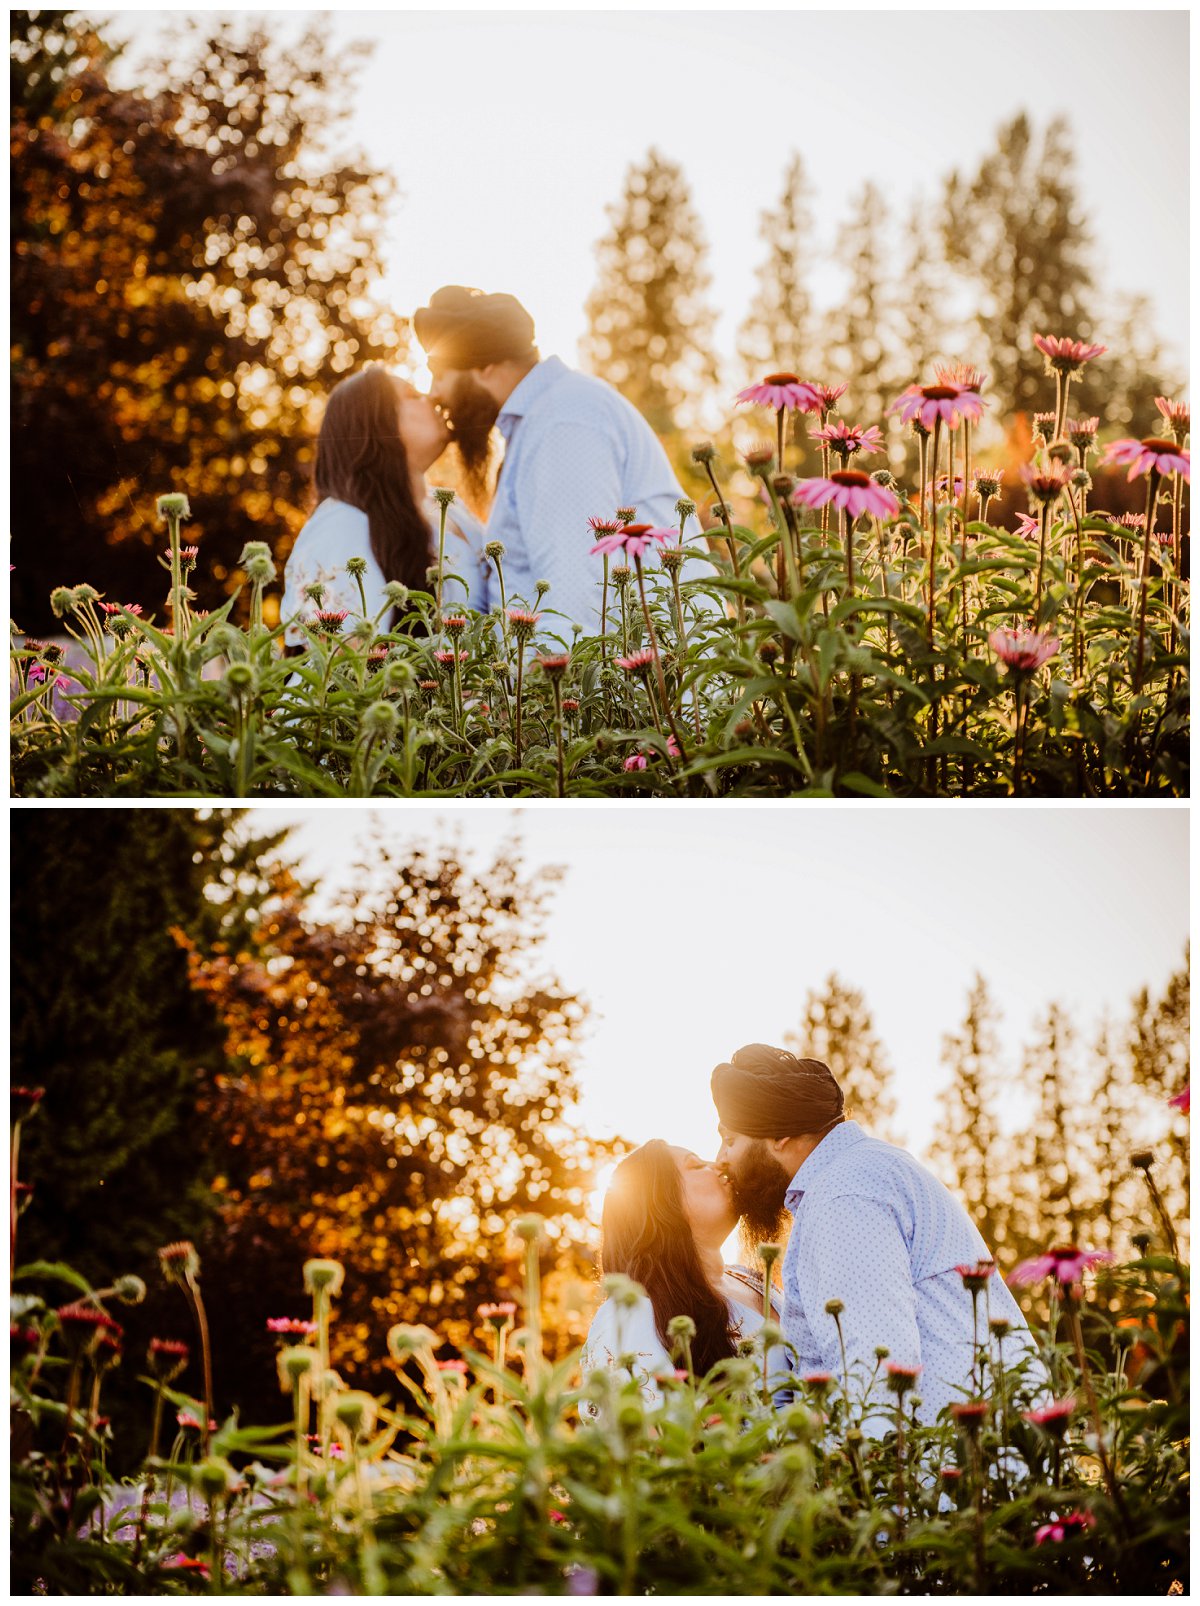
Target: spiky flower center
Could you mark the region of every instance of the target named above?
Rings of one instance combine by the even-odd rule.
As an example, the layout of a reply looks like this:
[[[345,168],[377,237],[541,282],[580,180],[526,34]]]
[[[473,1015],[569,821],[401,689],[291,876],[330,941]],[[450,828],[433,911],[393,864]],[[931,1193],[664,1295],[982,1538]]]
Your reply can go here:
[[[852,487],[868,487],[872,482],[870,476],[865,472],[853,470],[840,470],[832,473],[830,477],[833,482],[840,485]]]
[[[959,395],[958,387],[945,385],[933,385],[922,387],[922,394],[926,400],[953,400]]]
[[[767,375],[763,382],[768,385],[781,386],[799,383],[798,376],[793,373],[780,372]]]

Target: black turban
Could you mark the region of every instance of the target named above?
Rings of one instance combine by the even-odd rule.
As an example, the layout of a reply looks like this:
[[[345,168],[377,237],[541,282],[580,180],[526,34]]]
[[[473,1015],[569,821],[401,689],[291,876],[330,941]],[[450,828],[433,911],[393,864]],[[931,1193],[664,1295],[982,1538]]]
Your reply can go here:
[[[445,286],[435,292],[429,306],[417,309],[412,320],[416,336],[429,357],[431,369],[435,363],[443,369],[471,369],[510,359],[522,360],[535,356],[533,319],[514,296],[504,293],[489,294],[463,286]]]
[[[844,1096],[827,1065],[817,1060],[798,1058],[786,1050],[754,1043],[736,1051],[731,1062],[718,1065],[712,1073],[711,1090],[722,1125],[731,1132],[755,1138],[781,1138],[814,1134],[836,1124],[844,1118]]]

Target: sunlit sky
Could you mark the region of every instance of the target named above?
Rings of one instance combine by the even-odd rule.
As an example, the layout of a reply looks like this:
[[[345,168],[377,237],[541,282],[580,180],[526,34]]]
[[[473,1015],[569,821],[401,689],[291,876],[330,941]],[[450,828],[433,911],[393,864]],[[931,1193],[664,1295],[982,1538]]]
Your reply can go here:
[[[629,165],[653,145],[684,166],[709,244],[719,347],[730,359],[761,251],[757,233],[760,210],[776,204],[789,149],[800,149],[816,187],[812,284],[819,303],[833,304],[842,286],[828,255],[852,196],[870,177],[900,213],[918,191],[932,197],[950,168],[972,172],[1002,123],[1024,108],[1041,131],[1053,113],[1066,113],[1072,127],[1080,194],[1094,234],[1101,287],[1151,295],[1158,329],[1180,364],[1188,352],[1188,14],[1183,11],[940,10],[720,11],[690,5],[679,10],[408,10],[335,12],[322,22],[335,52],[357,38],[378,42],[355,92],[347,140],[396,177],[399,191],[383,246],[386,296],[406,315],[446,281],[512,291],[535,317],[542,351],[573,361],[595,272],[594,248]],[[124,71],[130,83],[173,19],[159,8],[101,12],[132,45]],[[260,9],[193,16],[259,17],[283,39],[320,13]]]
[[[664,1137],[708,1155],[716,1151],[715,1118],[707,1089],[711,1068],[747,1041],[776,1041],[799,1020],[805,994],[834,970],[864,992],[893,1063],[900,1129],[918,1152],[934,1131],[941,1035],[958,1024],[975,970],[984,972],[1002,1009],[1003,1066],[1014,1072],[1036,1016],[1052,999],[1067,1004],[1088,1034],[1107,1009],[1118,1019],[1141,984],[1158,990],[1182,960],[1188,928],[1188,818],[1186,808],[939,808],[806,806],[511,806],[490,802],[476,806],[254,808],[251,829],[294,825],[289,848],[322,882],[316,907],[343,887],[375,821],[390,843],[458,841],[472,864],[483,865],[516,830],[527,866],[562,865],[566,874],[552,890],[543,965],[594,1006],[579,1046],[583,1123],[595,1136]]]

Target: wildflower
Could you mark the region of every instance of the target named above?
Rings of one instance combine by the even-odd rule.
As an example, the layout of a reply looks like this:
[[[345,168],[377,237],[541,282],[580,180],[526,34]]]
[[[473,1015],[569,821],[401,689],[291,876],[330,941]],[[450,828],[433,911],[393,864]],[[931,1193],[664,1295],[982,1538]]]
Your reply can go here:
[[[250,542],[245,545],[239,560],[249,579],[254,583],[262,585],[268,584],[276,577],[276,568],[268,546],[262,542]]]
[[[989,635],[989,645],[1007,667],[1017,673],[1033,673],[1058,652],[1060,645],[1059,638],[1049,634],[1028,630],[1018,631],[1000,627]]]
[[[21,1326],[16,1323],[10,1323],[10,1355],[15,1362],[24,1359],[38,1348],[40,1341],[40,1336],[36,1329]]]
[[[992,1317],[989,1322],[989,1329],[998,1339],[1002,1339],[1010,1332],[1012,1323],[1006,1318],[1000,1317]]]
[[[539,607],[544,597],[551,588],[550,582],[544,579],[539,579],[535,581],[536,603]]]
[[[545,656],[539,655],[536,660],[545,674],[553,681],[559,681],[570,666],[570,654],[557,654]]]
[[[431,1350],[439,1347],[441,1342],[436,1333],[426,1326],[421,1324],[414,1325],[401,1323],[390,1328],[387,1335],[387,1346],[392,1357],[399,1361],[415,1351],[427,1349]]]
[[[802,1382],[809,1386],[819,1396],[823,1396],[832,1385],[834,1380],[831,1374],[820,1372],[813,1372],[802,1376]]]
[[[339,633],[349,614],[345,609],[337,610],[319,609],[314,616],[314,627],[320,632],[331,635]]]
[[[1025,1420],[1045,1430],[1055,1436],[1062,1436],[1076,1407],[1076,1399],[1074,1395],[1069,1395],[1059,1399],[1052,1400],[1049,1405],[1022,1413]]]
[[[950,1410],[955,1420],[969,1435],[977,1432],[982,1426],[989,1412],[989,1402],[985,1400],[974,1400],[950,1404]]]
[[[303,1268],[304,1285],[306,1292],[313,1294],[327,1291],[331,1297],[336,1297],[340,1294],[344,1277],[344,1266],[338,1260],[314,1258],[305,1262]]]
[[[123,1329],[115,1320],[97,1306],[81,1301],[75,1301],[58,1308],[56,1314],[65,1335],[82,1341],[91,1335],[107,1332],[119,1337],[123,1335]]]
[[[120,604],[103,601],[99,603],[100,610],[109,618],[124,613],[137,617],[142,615],[143,610],[140,604]]]
[[[267,1331],[272,1334],[287,1336],[310,1336],[316,1333],[318,1325],[316,1322],[297,1318],[281,1317],[279,1318],[268,1318],[266,1324]]]
[[[918,420],[925,429],[931,429],[937,420],[947,423],[952,430],[964,420],[977,421],[983,416],[983,404],[975,392],[959,385],[943,384],[924,386],[913,384],[906,389],[888,411],[899,412],[903,422]]]
[[[157,1251],[161,1270],[169,1282],[186,1282],[198,1275],[200,1268],[199,1256],[193,1244],[189,1241],[177,1241],[162,1247]]]
[[[637,511],[635,506],[623,506],[616,509],[616,517],[619,523],[623,525],[633,524],[636,520]]]
[[[1070,1285],[1081,1280],[1084,1271],[1095,1265],[1111,1262],[1114,1258],[1112,1252],[1087,1250],[1071,1246],[1050,1249],[1042,1255],[1021,1263],[1011,1274],[1008,1280],[1010,1285],[1021,1286],[1032,1284],[1052,1275],[1060,1285]]]
[[[893,517],[898,511],[899,503],[895,493],[873,481],[867,474],[854,470],[834,471],[828,478],[813,478],[800,481],[792,498],[793,502],[815,509],[829,503],[856,519],[864,513],[882,519]]]
[[[1169,1100],[1168,1102],[1171,1107],[1179,1109],[1185,1114],[1190,1114],[1190,1083],[1182,1092]]]
[[[1129,464],[1128,481],[1152,471],[1160,475],[1179,473],[1190,484],[1190,452],[1162,438],[1148,437],[1143,439],[1123,438],[1106,446],[1102,462],[1107,463]]]
[[[466,662],[469,658],[469,652],[465,649],[460,650],[457,654],[452,650],[445,649],[435,651],[434,655],[435,661],[444,666],[453,666],[456,660],[460,662]]]
[[[564,713],[572,713],[577,712],[580,706],[578,699],[572,698],[563,698],[561,707]]]
[[[1064,431],[1067,439],[1081,452],[1089,451],[1094,444],[1099,426],[1099,418],[1093,417],[1079,420],[1065,420]]]
[[[323,601],[326,587],[318,582],[312,582],[303,588],[303,596],[319,606]]]
[[[939,385],[952,386],[978,393],[986,382],[988,376],[982,373],[972,365],[966,364],[940,365],[934,364],[935,379]]]
[[[66,587],[57,587],[51,593],[50,600],[52,609],[56,617],[62,618],[76,607],[76,596],[73,589]]]
[[[453,637],[460,635],[466,629],[468,621],[465,616],[453,615],[442,618],[442,628]]]
[[[830,1298],[825,1305],[825,1312],[835,1317],[842,1313],[845,1308],[842,1300],[835,1298]]]
[[[544,1241],[546,1237],[544,1218],[539,1214],[532,1212],[516,1220],[514,1224],[514,1231],[517,1237],[527,1244],[538,1243]]]
[[[648,760],[645,755],[641,753],[628,755],[623,762],[623,768],[625,772],[631,772],[647,769]]]
[[[989,1260],[985,1260],[973,1265],[957,1265],[954,1269],[962,1277],[964,1288],[972,1292],[982,1292],[995,1270],[995,1263]]]
[[[901,1397],[915,1384],[922,1367],[905,1366],[894,1362],[889,1362],[886,1367],[888,1390]]]
[[[611,534],[601,537],[589,551],[589,556],[599,553],[610,554],[622,551],[627,558],[640,559],[653,541],[662,544],[675,540],[674,530],[658,528],[645,524],[627,523]]]
[[[508,610],[507,615],[517,641],[522,644],[528,641],[535,630],[539,617],[537,613],[525,609],[513,608]]]
[[[871,453],[881,450],[884,444],[882,435],[876,426],[852,426],[841,420],[812,432],[812,438],[828,446],[844,461],[860,451]]]
[[[683,520],[692,517],[696,511],[696,504],[692,499],[685,497],[680,497],[675,504],[675,513]]]
[[[1116,521],[1121,526],[1133,532],[1140,533],[1145,531],[1146,518],[1144,513],[1123,513]]]
[[[934,484],[928,487],[926,494],[926,501],[951,499],[957,501],[961,496],[965,487],[965,483],[960,475],[955,475],[952,483],[949,475],[940,475]]]
[[[617,665],[628,672],[648,675],[655,662],[655,655],[653,649],[647,648],[631,654],[627,657],[618,657],[616,661]]]
[[[406,607],[409,599],[409,589],[399,582],[391,581],[385,585],[383,593],[385,600],[392,608],[399,609]]]
[[[938,1476],[943,1482],[952,1485],[957,1483],[962,1478],[963,1473],[961,1468],[950,1466],[946,1466],[939,1469]]]
[[[460,1359],[448,1359],[435,1362],[436,1367],[439,1372],[465,1375],[468,1370],[467,1363]]]
[[[972,475],[972,487],[976,494],[986,499],[992,499],[1000,493],[1003,471],[999,469],[982,470],[977,468]]]
[[[1057,419],[1057,413],[1052,412],[1035,412],[1032,417],[1035,430],[1035,434],[1040,436],[1043,441],[1048,441],[1053,435]]]
[[[703,442],[693,448],[691,454],[693,462],[700,466],[710,464],[716,457],[715,447],[709,442]]]
[[[497,540],[493,540],[486,543],[484,547],[484,552],[486,557],[494,561],[498,560],[503,558],[506,552],[505,544]]]
[[[1033,464],[1023,464],[1019,471],[1019,477],[1028,489],[1032,498],[1041,503],[1049,505],[1059,501],[1070,478],[1062,464],[1053,463],[1043,468]]]
[[[1049,337],[1042,335],[1034,335],[1034,343],[1044,355],[1047,375],[1052,375],[1056,373],[1073,374],[1094,358],[1105,353],[1108,348],[1103,345],[1093,345],[1065,337]]]
[[[504,1301],[496,1303],[487,1303],[477,1306],[477,1315],[480,1320],[502,1324],[508,1322],[515,1316],[517,1307],[514,1301]]]
[[[206,1583],[210,1578],[210,1566],[203,1558],[189,1557],[178,1554],[164,1560],[159,1564],[161,1570],[182,1571],[195,1571]]]
[[[187,495],[182,493],[168,493],[158,497],[156,503],[156,511],[159,516],[166,519],[178,519],[190,517],[190,504]]]
[[[1035,1544],[1040,1545],[1047,1542],[1061,1542],[1067,1539],[1080,1536],[1095,1525],[1095,1519],[1089,1512],[1073,1512],[1051,1523],[1040,1526],[1035,1532]]]
[[[823,418],[827,412],[834,408],[835,404],[848,389],[848,384],[831,386],[809,381],[807,387],[813,395],[810,405],[799,410],[818,414]]]
[[[629,1309],[637,1308],[644,1296],[644,1291],[642,1286],[624,1274],[615,1273],[604,1276],[602,1287],[606,1298],[612,1300],[617,1306]],[[672,1336],[669,1327],[667,1336]]]
[[[151,1368],[162,1381],[169,1382],[178,1377],[186,1367],[190,1353],[189,1346],[181,1340],[152,1338],[148,1347],[148,1359]]]
[[[789,408],[804,412],[813,411],[814,391],[812,386],[791,373],[781,372],[767,375],[763,380],[739,392],[736,398],[737,403],[755,403],[769,406],[779,411]]]
[[[773,469],[775,461],[775,449],[767,443],[755,443],[743,453],[744,462],[751,473],[764,478]]]
[[[600,517],[589,517],[588,522],[589,529],[595,539],[608,538],[618,533],[622,526],[619,520]]]
[[[452,489],[444,487],[431,487],[431,494],[434,501],[442,509],[448,508],[456,499],[456,493]]]
[[[673,547],[664,547],[660,554],[661,567],[670,575],[678,574],[686,560],[687,553],[679,546]],[[788,476],[783,476],[788,479],[789,487],[792,482]]]
[[[1183,440],[1190,430],[1190,404],[1186,402],[1174,402],[1162,397],[1155,397],[1155,405],[1164,420],[1170,427],[1177,444],[1182,445]]]

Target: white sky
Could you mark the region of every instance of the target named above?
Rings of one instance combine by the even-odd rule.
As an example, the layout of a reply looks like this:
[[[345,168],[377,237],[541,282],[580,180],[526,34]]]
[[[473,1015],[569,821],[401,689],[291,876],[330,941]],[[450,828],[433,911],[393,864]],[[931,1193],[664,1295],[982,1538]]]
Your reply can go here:
[[[374,38],[378,48],[359,81],[348,138],[397,178],[399,192],[384,247],[387,296],[406,315],[446,281],[514,292],[535,316],[541,348],[573,361],[594,274],[594,244],[607,228],[605,207],[618,198],[627,166],[654,144],[684,167],[708,240],[720,347],[728,357],[752,292],[760,211],[777,202],[788,151],[799,147],[817,189],[813,285],[819,301],[832,303],[842,281],[826,259],[851,197],[870,177],[901,213],[918,190],[932,198],[951,167],[971,172],[1003,121],[1027,109],[1039,133],[1057,111],[1070,118],[1082,203],[1094,229],[1101,287],[1151,295],[1159,331],[1178,362],[1188,353],[1188,14],[1184,11],[929,10],[719,11],[690,6],[679,10],[389,10],[325,14],[334,50],[354,39]],[[164,8],[103,13],[132,44],[129,73],[168,21]],[[319,12],[271,11],[268,27],[287,38]],[[264,18],[260,8],[220,15]]]
[[[812,800],[803,805],[472,805],[253,809],[248,824],[255,829],[295,824],[290,846],[331,897],[343,883],[374,818],[397,844],[459,840],[471,863],[484,864],[516,826],[527,865],[562,864],[567,872],[551,893],[544,963],[566,987],[588,997],[595,1013],[579,1048],[584,1120],[589,1132],[641,1140],[658,1135],[711,1155],[717,1144],[707,1081],[713,1066],[747,1041],[778,1041],[798,1020],[806,991],[833,971],[864,991],[894,1068],[900,1128],[918,1151],[933,1132],[941,1034],[957,1025],[976,968],[986,976],[1001,1007],[1005,1065],[1013,1071],[1038,1011],[1055,999],[1070,1007],[1087,1032],[1107,1009],[1118,1019],[1141,984],[1158,990],[1182,960],[1188,928],[1188,813],[1186,807],[828,806]]]

